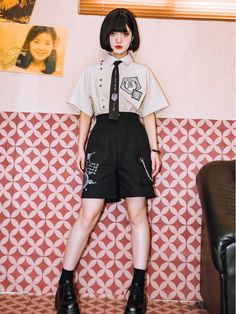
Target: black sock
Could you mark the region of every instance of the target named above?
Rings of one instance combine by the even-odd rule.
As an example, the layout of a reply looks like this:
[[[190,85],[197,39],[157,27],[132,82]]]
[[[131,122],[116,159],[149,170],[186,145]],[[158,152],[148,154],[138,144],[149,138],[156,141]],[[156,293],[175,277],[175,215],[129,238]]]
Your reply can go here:
[[[59,282],[60,284],[63,283],[68,280],[68,281],[73,282],[73,280],[74,270],[65,270],[63,267],[61,275]]]
[[[146,270],[134,268],[134,273],[132,283],[133,286],[136,283],[138,283],[141,288],[144,288],[145,282],[145,276]]]

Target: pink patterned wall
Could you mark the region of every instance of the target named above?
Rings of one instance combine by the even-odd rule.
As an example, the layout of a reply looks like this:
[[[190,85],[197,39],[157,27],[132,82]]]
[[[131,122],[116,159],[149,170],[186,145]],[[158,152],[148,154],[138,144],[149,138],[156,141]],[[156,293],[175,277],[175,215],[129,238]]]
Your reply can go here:
[[[23,113],[1,112],[0,117],[0,291],[27,293],[54,293],[62,265],[62,256],[71,225],[77,216],[80,205],[82,180],[75,163],[78,128],[78,116],[65,114]],[[195,183],[197,171],[206,163],[212,160],[235,158],[235,121],[175,119],[158,119],[159,138],[161,146],[163,167],[156,181],[157,197],[148,202],[150,223],[152,232],[152,246],[148,276],[148,292],[151,299],[197,300],[201,298],[199,290],[201,224],[201,209]],[[130,227],[126,217],[124,202],[106,206],[100,221],[92,234],[88,247],[84,254],[78,269],[79,293],[88,296],[98,295],[113,298],[123,298],[130,283],[132,271],[132,260],[130,240]]]

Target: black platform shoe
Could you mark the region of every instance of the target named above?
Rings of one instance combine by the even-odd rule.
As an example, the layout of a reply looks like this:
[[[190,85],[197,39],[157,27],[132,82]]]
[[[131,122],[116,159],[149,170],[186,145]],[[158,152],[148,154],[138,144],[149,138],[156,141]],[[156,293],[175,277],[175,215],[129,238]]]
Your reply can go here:
[[[69,280],[65,282],[59,285],[59,286],[56,293],[55,300],[55,307],[57,311],[57,314],[80,314],[79,308],[77,300],[76,289],[73,284]]]
[[[129,299],[128,300],[124,314],[145,314],[146,312],[146,297],[144,293],[143,289],[141,289],[139,285],[137,283],[133,285],[132,285],[130,289]]]

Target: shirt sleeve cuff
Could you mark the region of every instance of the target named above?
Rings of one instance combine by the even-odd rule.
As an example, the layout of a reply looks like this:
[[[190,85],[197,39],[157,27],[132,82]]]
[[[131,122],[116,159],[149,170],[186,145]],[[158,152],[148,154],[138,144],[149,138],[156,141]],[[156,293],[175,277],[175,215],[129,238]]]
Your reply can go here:
[[[79,107],[73,103],[68,100],[67,103],[72,106],[72,107],[76,112],[80,114],[80,112],[84,112],[86,114],[91,117],[93,116],[94,112],[90,110],[87,108]]]

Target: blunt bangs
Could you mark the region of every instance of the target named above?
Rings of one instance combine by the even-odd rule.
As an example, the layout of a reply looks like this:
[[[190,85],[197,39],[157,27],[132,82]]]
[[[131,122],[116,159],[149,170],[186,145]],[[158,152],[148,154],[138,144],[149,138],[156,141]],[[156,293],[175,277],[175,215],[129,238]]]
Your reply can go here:
[[[120,32],[122,33],[127,32],[127,23],[126,19],[124,15],[118,15],[114,20],[114,25],[109,34],[110,36],[110,33],[115,32]]]

